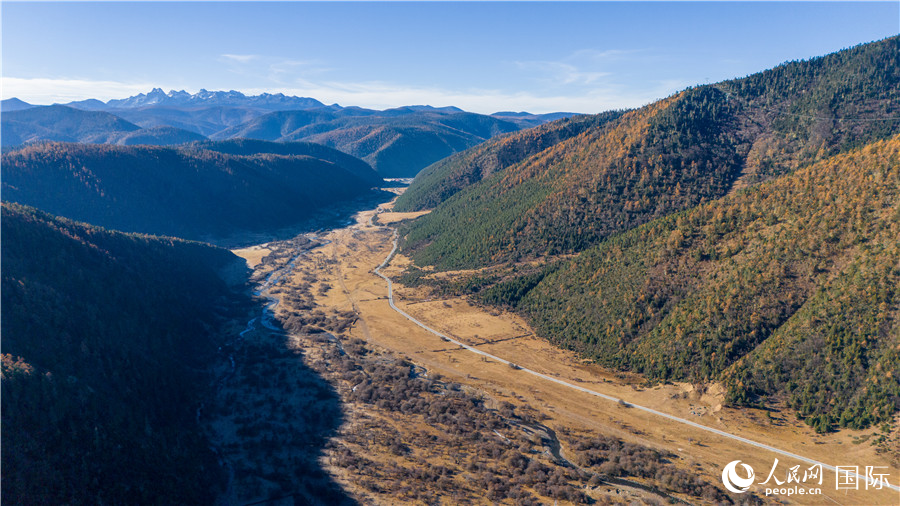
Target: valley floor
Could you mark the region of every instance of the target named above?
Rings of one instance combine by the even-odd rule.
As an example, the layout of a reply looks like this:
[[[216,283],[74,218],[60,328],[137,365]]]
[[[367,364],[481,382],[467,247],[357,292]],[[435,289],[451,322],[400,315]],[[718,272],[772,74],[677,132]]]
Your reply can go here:
[[[722,490],[722,468],[737,459],[756,470],[756,483],[747,495],[729,494],[733,501],[793,502],[803,504],[899,504],[900,492],[891,489],[869,490],[861,479],[857,490],[836,490],[834,471],[825,470],[820,495],[765,496],[764,481],[778,458],[776,479],[798,464],[801,474],[810,464],[630,406],[639,405],[834,466],[857,466],[861,474],[872,465],[896,487],[900,476],[897,454],[872,444],[882,429],[817,434],[788,410],[777,412],[723,407],[721,389],[716,385],[671,384],[650,386],[640,377],[601,369],[535,336],[521,317],[492,308],[479,307],[460,297],[430,299],[425,291],[394,284],[394,302],[400,310],[454,340],[545,376],[543,377],[463,348],[417,325],[390,307],[386,282],[373,272],[391,252],[393,231],[389,224],[415,216],[392,212],[389,204],[358,214],[354,225],[318,235],[319,246],[300,256],[291,255],[291,245],[277,242],[234,252],[246,258],[260,280],[296,259],[293,270],[266,293],[279,299],[274,315],[288,333],[273,333],[262,327],[247,335],[268,343],[285,353],[269,363],[266,374],[294,384],[306,383],[285,368],[292,352],[329,383],[340,400],[343,412],[340,427],[323,431],[329,441],[319,462],[352,500],[368,503],[493,503],[489,492],[503,485],[490,482],[489,475],[503,476],[516,465],[516,452],[547,468],[532,471],[539,479],[515,481],[525,497],[579,501],[576,491],[601,502],[715,502],[724,499],[701,487],[660,487],[677,479],[634,471],[615,482],[588,457],[598,437],[610,437],[661,451],[668,467]],[[264,499],[290,490],[290,485],[275,486],[277,471],[262,463],[250,465],[232,440],[231,460],[272,476],[268,488],[246,481],[244,490],[231,491],[236,502]],[[255,405],[272,404],[267,415],[277,418],[280,382],[267,383],[253,376]],[[452,430],[461,426],[449,400],[476,407],[465,417],[481,420],[478,437]],[[381,272],[396,279],[410,260],[397,254]],[[396,398],[398,391],[420,385],[403,376],[428,378],[427,390]],[[625,402],[614,402],[565,385],[574,385]],[[271,430],[259,440],[277,445],[279,438]],[[228,392],[230,402],[247,393],[239,388]],[[444,416],[448,410],[454,414],[452,423]],[[371,393],[380,386],[383,398]]]

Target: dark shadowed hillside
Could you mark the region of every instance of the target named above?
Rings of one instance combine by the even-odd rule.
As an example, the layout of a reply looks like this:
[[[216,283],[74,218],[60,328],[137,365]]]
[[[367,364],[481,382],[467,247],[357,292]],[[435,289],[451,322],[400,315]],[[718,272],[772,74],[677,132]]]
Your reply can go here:
[[[225,238],[243,232],[261,232],[294,225],[312,216],[323,207],[370,194],[377,177],[357,160],[350,160],[347,166],[313,156],[298,154],[283,155],[260,152],[245,156],[228,154],[197,148],[129,147],[102,145],[49,143],[27,147],[3,154],[3,199],[30,205],[55,214],[119,230],[170,235],[188,238]],[[329,158],[343,161],[347,155],[333,154]]]
[[[2,500],[6,504],[210,504],[215,489],[224,486],[225,476],[198,428],[194,411],[210,381],[204,370],[221,339],[221,318],[245,305],[229,289],[216,272],[242,263],[229,251],[174,239],[122,234],[59,219],[30,208],[4,203],[2,209],[2,463],[3,467]]]
[[[370,165],[355,157],[322,145],[308,142],[271,142],[249,139],[238,138],[224,141],[206,141],[194,143],[187,147],[192,149],[214,151],[226,154],[242,156],[251,156],[267,154],[285,156],[302,156],[314,158],[333,163],[345,169],[359,178],[370,183],[371,186],[376,186],[382,183],[382,178],[375,173]]]
[[[4,504],[40,505],[153,504],[213,504],[229,495],[240,472],[269,485],[273,475],[239,470],[225,456],[236,447],[247,447],[262,463],[280,462],[277,484],[304,504],[346,504],[343,492],[321,468],[321,449],[341,421],[341,408],[332,387],[306,366],[300,355],[267,332],[251,345],[238,331],[263,310],[260,300],[251,300],[245,282],[249,274],[245,261],[220,248],[179,239],[120,233],[52,216],[32,208],[6,203],[2,207],[2,431],[2,500]],[[273,419],[257,403],[233,401],[235,387],[251,396],[259,392],[260,380],[279,359],[289,364],[292,382],[284,383],[284,369],[279,377],[279,394],[291,400],[278,405],[279,425],[290,436],[289,461],[279,461],[248,426],[270,428]],[[214,425],[224,416],[237,420],[239,444],[222,441]]]

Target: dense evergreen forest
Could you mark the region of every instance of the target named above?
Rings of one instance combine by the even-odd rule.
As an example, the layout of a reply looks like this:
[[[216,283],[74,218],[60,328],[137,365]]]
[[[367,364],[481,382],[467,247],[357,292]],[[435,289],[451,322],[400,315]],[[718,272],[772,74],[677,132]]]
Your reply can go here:
[[[330,162],[346,170],[374,187],[383,183],[382,179],[365,161],[332,148],[318,144],[307,142],[273,142],[258,140],[239,138],[221,141],[205,141],[195,142],[185,147],[195,150],[204,150],[239,156],[273,155],[286,156],[307,157]]]
[[[900,136],[837,156],[727,198],[658,220],[611,238],[549,274],[518,300],[509,287],[488,289],[484,297],[508,295],[501,300],[526,313],[540,334],[562,346],[580,351],[608,366],[629,368],[654,379],[725,380],[732,403],[752,403],[757,395],[786,396],[788,403],[822,430],[836,424],[858,428],[888,419],[900,405],[900,318]],[[529,283],[526,277],[511,284]]]
[[[655,380],[724,381],[732,404],[784,401],[820,431],[839,425],[858,428],[888,420],[900,406],[897,309],[900,304],[898,172],[900,137],[900,38],[895,37],[806,61],[791,62],[746,78],[690,89],[640,109],[630,111],[514,163],[495,167],[487,178],[470,177],[473,159],[500,155],[500,139],[484,148],[493,152],[465,152],[424,172],[404,202],[413,210],[439,202],[433,211],[402,228],[404,250],[420,265],[433,265],[442,270],[489,267],[487,271],[451,283],[431,281],[436,290],[475,293],[481,301],[514,308],[529,319],[541,336],[612,367],[638,371]],[[408,282],[429,283],[427,272],[412,269],[404,276]]]
[[[200,143],[178,148],[143,146],[130,147],[94,144],[49,143],[32,145],[3,154],[3,199],[37,207],[50,213],[122,231],[171,235],[192,239],[214,239],[250,231],[262,232],[293,225],[312,216],[323,207],[371,194],[380,179],[366,163],[326,147],[301,143],[285,145],[259,142],[229,141],[223,143]]]
[[[249,302],[234,295],[218,273],[244,264],[228,251],[198,243],[114,232],[51,216],[34,209],[4,202],[2,209],[2,428],[3,504],[210,504],[214,488],[224,485],[225,477],[197,425],[195,411],[209,381],[205,368],[216,349],[222,318],[245,312]]]

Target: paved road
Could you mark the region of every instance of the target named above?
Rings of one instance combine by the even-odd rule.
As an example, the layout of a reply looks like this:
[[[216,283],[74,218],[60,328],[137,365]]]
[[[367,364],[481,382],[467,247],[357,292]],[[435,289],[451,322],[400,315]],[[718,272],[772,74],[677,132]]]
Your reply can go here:
[[[398,248],[398,232],[394,230],[392,250],[385,260],[374,270],[375,274],[387,281],[389,303],[391,308],[412,322],[429,332],[443,339],[469,351],[508,365],[514,366],[521,372],[533,375],[560,385],[617,403],[623,403],[632,408],[644,411],[683,424],[733,440],[770,451],[774,453],[814,465],[820,465],[825,469],[837,472],[837,467],[740,436],[707,426],[647,407],[631,403],[615,397],[591,390],[527,368],[463,343],[428,326],[397,307],[394,301],[391,279],[381,273],[381,269],[387,266]],[[863,483],[866,479],[865,475],[851,472]],[[900,487],[889,483],[886,487],[900,492]]]

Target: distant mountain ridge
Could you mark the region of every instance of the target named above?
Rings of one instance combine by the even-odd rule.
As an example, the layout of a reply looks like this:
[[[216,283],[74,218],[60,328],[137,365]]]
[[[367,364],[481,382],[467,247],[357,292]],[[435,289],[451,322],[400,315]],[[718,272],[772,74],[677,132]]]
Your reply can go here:
[[[221,106],[213,106],[198,108],[188,108],[164,105],[133,108],[107,109],[105,112],[118,116],[144,128],[161,127],[174,127],[194,132],[206,137],[210,136],[224,129],[237,126],[250,121],[266,113],[265,110],[252,108]]]
[[[490,114],[490,116],[497,118],[515,122],[532,127],[537,126],[552,121],[569,118],[580,115],[580,113],[564,112],[559,112],[540,114],[534,114],[527,112],[520,112],[503,111]]]
[[[278,111],[261,116],[244,124],[224,130],[210,137],[214,139],[245,138],[275,141],[308,141],[329,146],[367,161],[384,177],[409,177],[431,163],[480,143],[496,135],[516,131],[520,128],[517,124],[487,116],[450,110],[416,107],[405,107],[380,111],[362,109],[314,109],[302,111]]]
[[[98,110],[138,108],[150,106],[203,107],[216,106],[247,107],[271,110],[298,110],[325,107],[323,103],[312,98],[305,97],[287,96],[281,93],[274,94],[266,93],[254,96],[248,96],[238,91],[209,91],[201,88],[197,93],[191,94],[183,90],[179,91],[172,90],[167,93],[160,88],[155,88],[147,93],[143,93],[123,99],[112,99],[105,103],[95,99],[73,102],[66,104],[72,107]]]
[[[0,112],[4,113],[9,112],[27,109],[35,106],[14,97],[9,99],[4,99],[0,105]]]
[[[365,160],[384,177],[412,177],[421,169],[445,157],[478,144],[496,135],[531,127],[570,113],[538,115],[524,113],[474,114],[452,106],[411,105],[381,111],[357,107],[327,106],[316,99],[267,93],[250,97],[238,91],[210,91],[203,89],[195,93],[155,88],[149,92],[105,102],[91,99],[50,106],[35,106],[14,98],[3,101],[3,146],[7,148],[32,142],[43,141],[170,145],[209,139],[217,140],[243,138],[283,142],[302,141],[324,144]],[[69,128],[77,116],[91,125],[81,130]],[[100,114],[108,114],[122,120],[121,124]]]
[[[55,141],[131,145],[135,144],[162,145],[180,144],[205,139],[202,135],[187,130],[166,126],[158,126],[144,129],[115,115],[101,111],[85,111],[62,105],[37,106],[3,113],[0,142],[5,147],[15,146],[42,141]]]

